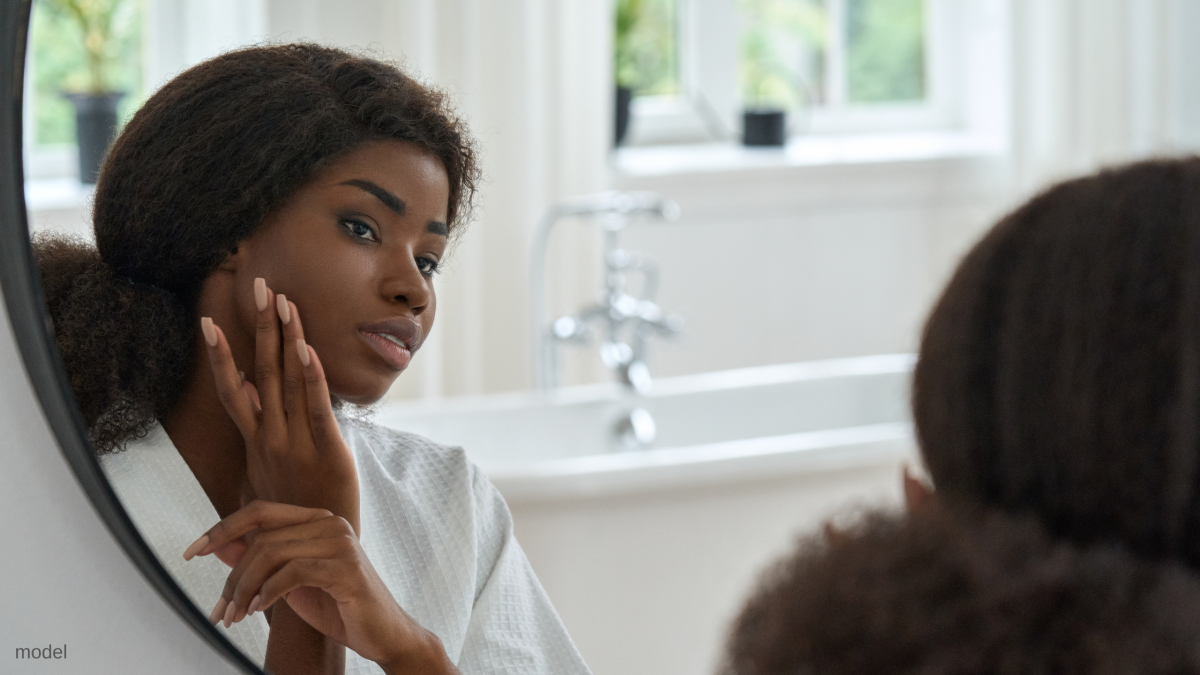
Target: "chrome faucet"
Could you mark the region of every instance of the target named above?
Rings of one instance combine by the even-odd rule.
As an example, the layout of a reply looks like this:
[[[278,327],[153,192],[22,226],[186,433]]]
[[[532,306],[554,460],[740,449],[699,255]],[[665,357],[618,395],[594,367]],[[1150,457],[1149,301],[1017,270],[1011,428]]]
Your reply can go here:
[[[636,219],[675,220],[680,213],[677,204],[654,193],[640,192],[606,192],[575,199],[552,207],[543,218],[535,235],[532,259],[531,307],[534,341],[534,377],[538,389],[547,390],[559,386],[558,347],[562,344],[588,344],[599,337],[601,359],[606,366],[617,374],[618,380],[641,394],[649,392],[652,382],[646,362],[647,343],[650,336],[673,336],[683,329],[683,319],[678,315],[665,313],[655,302],[659,277],[658,267],[648,254],[619,248],[618,233]],[[573,314],[563,315],[547,325],[545,315],[545,258],[548,239],[555,224],[566,217],[586,217],[604,230],[604,287],[596,303]],[[640,298],[626,291],[626,279],[631,272],[643,277]]]

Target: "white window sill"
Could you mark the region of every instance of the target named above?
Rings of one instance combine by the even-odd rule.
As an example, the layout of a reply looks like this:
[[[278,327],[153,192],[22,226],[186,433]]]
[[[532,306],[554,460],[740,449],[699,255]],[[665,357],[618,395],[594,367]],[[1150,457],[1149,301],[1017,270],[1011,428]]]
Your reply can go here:
[[[764,169],[894,163],[968,157],[998,157],[1007,151],[1004,138],[954,131],[929,131],[881,134],[802,136],[792,137],[784,148],[752,148],[730,143],[715,143],[647,146],[620,148],[613,153],[613,166],[620,175],[631,177],[642,177]]]

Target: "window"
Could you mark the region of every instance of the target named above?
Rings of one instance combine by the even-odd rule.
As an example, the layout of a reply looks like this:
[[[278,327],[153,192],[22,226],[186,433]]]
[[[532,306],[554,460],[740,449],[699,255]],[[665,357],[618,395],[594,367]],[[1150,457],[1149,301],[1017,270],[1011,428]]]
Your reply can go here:
[[[628,87],[639,96],[676,96],[680,93],[677,0],[617,0],[616,57],[616,77],[618,86]]]
[[[949,0],[642,0],[642,15],[633,30],[647,56],[618,63],[619,76],[636,83],[628,145],[737,139],[740,135],[740,112],[745,109],[780,108],[789,111],[791,133],[829,133],[944,128],[955,123],[954,97],[949,85],[951,42],[945,28],[953,22],[955,9]],[[658,74],[671,65],[676,69],[673,80]],[[650,63],[663,65],[657,71],[640,68]],[[647,83],[678,82],[674,87]]]
[[[122,124],[143,101],[142,72],[142,1],[136,0],[34,0],[31,18],[25,112],[25,144],[27,152],[27,176],[32,177],[64,177],[76,174],[74,108],[62,94],[71,91],[83,91],[97,86],[125,93],[118,110]],[[98,18],[96,27],[86,37],[71,8],[74,3],[83,6]],[[88,42],[104,60],[97,62],[88,58]]]

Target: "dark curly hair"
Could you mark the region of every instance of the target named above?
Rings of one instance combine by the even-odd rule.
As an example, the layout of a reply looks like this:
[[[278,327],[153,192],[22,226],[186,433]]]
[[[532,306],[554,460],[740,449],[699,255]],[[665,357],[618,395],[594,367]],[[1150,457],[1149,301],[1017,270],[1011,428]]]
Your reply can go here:
[[[966,256],[935,307],[925,328],[914,379],[913,408],[919,444],[940,497],[1034,515],[1056,536],[1083,543],[1119,540],[1139,555],[1180,559],[1200,567],[1200,301],[1200,157],[1143,161],[1053,186],[1006,217]]]
[[[389,139],[407,142],[440,158],[450,181],[448,216],[452,237],[470,217],[479,175],[474,142],[444,96],[386,63],[315,44],[285,44],[250,48],[221,55],[185,71],[158,90],[131,119],[106,156],[96,187],[93,216],[96,247],[62,237],[37,237],[34,241],[59,350],[96,450],[108,452],[145,430],[175,406],[191,371],[195,331],[195,303],[203,282],[230,252],[323,167],[368,141]]]
[[[720,675],[1008,675],[1042,673],[1061,675],[1158,675],[1200,673],[1200,581],[1183,565],[1140,559],[1118,545],[1079,547],[1053,539],[1034,519],[980,511],[951,512],[930,507],[908,517],[875,513],[838,535],[803,540],[795,553],[768,569],[732,629]]]

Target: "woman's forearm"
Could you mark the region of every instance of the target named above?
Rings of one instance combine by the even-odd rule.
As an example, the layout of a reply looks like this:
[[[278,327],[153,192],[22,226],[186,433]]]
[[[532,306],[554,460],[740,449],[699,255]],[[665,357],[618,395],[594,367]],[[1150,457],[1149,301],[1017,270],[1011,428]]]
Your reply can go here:
[[[322,675],[343,675],[345,668],[345,647],[313,628],[302,619],[283,601],[278,601],[270,609],[270,630],[265,662],[266,670],[275,675],[308,675],[318,673]]]

